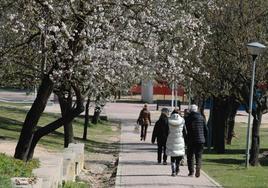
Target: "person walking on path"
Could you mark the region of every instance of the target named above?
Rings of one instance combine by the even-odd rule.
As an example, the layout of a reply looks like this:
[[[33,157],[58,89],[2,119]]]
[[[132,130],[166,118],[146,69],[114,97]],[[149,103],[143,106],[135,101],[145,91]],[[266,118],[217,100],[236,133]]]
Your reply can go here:
[[[152,135],[151,141],[154,145],[156,139],[157,141],[157,148],[158,146],[157,153],[157,160],[160,165],[162,158],[162,152],[163,154],[163,164],[165,165],[167,164],[166,145],[167,138],[169,130],[168,122],[168,118],[169,112],[168,108],[164,108],[161,110],[161,114],[158,121],[155,124]]]
[[[179,172],[179,168],[180,162],[185,154],[185,147],[184,138],[185,130],[184,132],[185,123],[184,119],[177,113],[173,113],[175,114],[172,114],[168,121],[169,127],[169,132],[166,145],[167,149],[167,155],[170,156],[171,156],[171,166],[172,172],[171,176],[176,176]]]
[[[207,129],[205,121],[202,115],[198,112],[198,108],[197,105],[193,104],[190,108],[190,114],[185,119],[186,128],[187,132],[187,137],[186,141],[187,147],[187,160],[189,173],[188,176],[193,176],[194,172],[194,161],[193,157],[195,156],[196,165],[196,169],[195,176],[198,177],[200,176],[201,163],[202,159],[203,148],[205,143],[205,136],[207,133]]]
[[[175,113],[180,114],[180,109],[176,108],[172,111],[171,115]]]
[[[140,112],[137,122],[137,123],[141,125],[141,131],[140,138],[141,136],[140,140],[142,141],[143,139],[145,142],[146,138],[147,130],[149,123],[151,126],[151,123],[150,112],[149,112],[147,104],[145,104],[143,108]]]

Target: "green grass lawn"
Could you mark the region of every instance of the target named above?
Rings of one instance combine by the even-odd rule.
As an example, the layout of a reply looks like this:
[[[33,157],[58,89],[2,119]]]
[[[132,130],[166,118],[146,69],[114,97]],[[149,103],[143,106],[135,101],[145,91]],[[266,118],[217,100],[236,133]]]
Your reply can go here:
[[[268,187],[268,158],[261,158],[259,167],[249,167],[247,170],[245,167],[245,159],[246,137],[246,124],[241,123],[237,123],[235,127],[235,131],[238,137],[233,139],[232,145],[227,145],[226,150],[226,154],[216,154],[212,152],[214,151],[208,152],[207,150],[203,156],[203,164],[202,168],[207,174],[218,182],[225,187],[240,188],[248,187],[249,188],[261,188]],[[261,135],[260,142],[261,153],[264,151],[268,151],[268,128],[260,128]]]
[[[83,118],[76,118],[73,123],[75,139],[77,142],[81,142],[85,143],[85,155],[92,152],[97,153],[118,153],[119,148],[119,144],[115,142],[111,141],[111,138],[119,135],[118,127],[117,123],[112,126],[112,122],[102,121],[96,125],[92,125],[88,129],[88,140],[86,141],[82,140],[83,130]],[[13,140],[17,142],[19,137],[21,128],[26,115],[27,111],[20,106],[14,105],[12,104],[0,103],[0,139]],[[38,145],[51,150],[56,150],[58,151],[63,149],[64,139],[63,128],[59,128],[54,132],[44,137],[39,141]],[[60,117],[60,114],[44,113],[41,118],[39,122],[38,126],[44,126]],[[2,166],[0,161],[0,187],[10,187],[5,185],[9,180],[10,176],[17,176],[16,171],[11,171],[7,177],[6,175],[6,171],[1,171]],[[88,187],[81,184],[68,183],[65,187],[80,187]],[[29,175],[31,170],[30,168],[27,175],[25,171],[25,176]],[[6,177],[5,181],[1,179],[2,177]],[[116,129],[112,128],[117,127]]]

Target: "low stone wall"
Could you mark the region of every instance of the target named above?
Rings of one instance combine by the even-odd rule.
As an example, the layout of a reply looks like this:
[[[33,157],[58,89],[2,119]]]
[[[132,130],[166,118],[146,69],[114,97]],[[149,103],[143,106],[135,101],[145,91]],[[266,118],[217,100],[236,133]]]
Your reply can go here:
[[[79,143],[75,144],[71,143],[68,148],[65,148],[62,155],[53,157],[46,157],[46,156],[39,158],[40,162],[40,167],[33,170],[34,178],[29,178],[17,177],[11,178],[12,188],[57,188],[62,186],[62,181],[75,181],[76,176],[81,172],[84,167],[84,143]]]

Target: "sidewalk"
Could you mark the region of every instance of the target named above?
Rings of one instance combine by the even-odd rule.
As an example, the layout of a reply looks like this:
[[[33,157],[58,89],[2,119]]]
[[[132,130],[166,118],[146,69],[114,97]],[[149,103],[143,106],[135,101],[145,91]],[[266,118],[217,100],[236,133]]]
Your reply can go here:
[[[116,183],[116,188],[123,187],[134,187],[141,188],[145,187],[147,188],[151,187],[153,188],[157,187],[180,188],[191,188],[196,187],[200,188],[217,187],[221,187],[217,183],[210,178],[203,172],[199,178],[192,177],[188,177],[188,171],[187,166],[181,166],[179,175],[175,177],[171,176],[170,158],[168,156],[168,165],[162,165],[157,164],[157,149],[156,151],[157,146],[150,143],[153,126],[148,127],[147,138],[145,142],[139,140],[139,133],[134,131],[135,121],[131,120],[127,121],[122,121],[121,128],[121,144],[117,174]]]

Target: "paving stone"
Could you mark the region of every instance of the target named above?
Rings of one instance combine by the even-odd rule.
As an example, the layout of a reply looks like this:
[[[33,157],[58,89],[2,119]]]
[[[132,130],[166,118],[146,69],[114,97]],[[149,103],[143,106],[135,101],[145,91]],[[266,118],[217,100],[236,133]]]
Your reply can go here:
[[[168,165],[157,164],[157,146],[155,143],[154,145],[150,143],[153,126],[148,127],[147,137],[147,141],[139,141],[139,133],[134,132],[133,130],[135,123],[134,119],[133,121],[128,121],[122,122],[121,133],[121,145],[119,157],[119,163],[117,172],[116,183],[116,188],[122,187],[153,188],[158,187],[179,188],[192,188],[196,187],[201,188],[220,187],[220,185],[207,176],[202,170],[200,178],[188,177],[188,171],[187,166],[181,166],[179,175],[175,177],[171,177],[171,167],[169,162]]]

